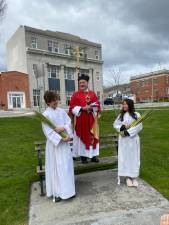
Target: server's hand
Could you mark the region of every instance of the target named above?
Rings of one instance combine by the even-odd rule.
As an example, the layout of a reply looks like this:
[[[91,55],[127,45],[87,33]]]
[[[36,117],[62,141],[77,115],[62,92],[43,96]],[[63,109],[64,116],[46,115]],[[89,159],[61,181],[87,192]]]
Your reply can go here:
[[[66,129],[63,127],[58,127],[54,129],[55,132],[60,133],[64,131]]]
[[[68,142],[72,139],[68,136],[64,137],[66,138],[62,138],[62,141],[67,142]]]

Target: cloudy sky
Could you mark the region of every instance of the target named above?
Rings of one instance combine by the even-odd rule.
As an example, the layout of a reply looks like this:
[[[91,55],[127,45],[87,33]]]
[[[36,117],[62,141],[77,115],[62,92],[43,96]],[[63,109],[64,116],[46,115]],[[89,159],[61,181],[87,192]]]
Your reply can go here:
[[[103,70],[104,74],[104,82],[106,86],[112,81],[111,70],[121,71],[121,82],[127,82],[132,75],[164,68],[169,68],[169,15],[168,11],[169,7],[169,0],[80,0],[7,0],[8,7],[4,18],[0,25],[0,71],[5,70],[6,66],[5,46],[6,42],[19,25],[26,25],[38,28],[62,31],[78,35],[82,37],[102,44],[103,52],[104,66]]]

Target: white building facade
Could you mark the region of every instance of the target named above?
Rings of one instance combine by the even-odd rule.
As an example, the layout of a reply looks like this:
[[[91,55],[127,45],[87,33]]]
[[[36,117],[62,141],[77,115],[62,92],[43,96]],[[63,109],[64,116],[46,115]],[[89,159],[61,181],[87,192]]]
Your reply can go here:
[[[103,82],[102,67],[103,63],[102,56],[102,48],[101,44],[88,41],[77,36],[65,33],[38,29],[25,26],[20,26],[7,43],[7,66],[8,70],[13,71],[13,70],[29,74],[29,87],[31,107],[44,107],[43,95],[46,90],[55,90],[60,96],[60,102],[63,107],[68,105],[71,96],[78,88],[78,83],[77,81],[78,77],[76,48],[80,48],[80,72],[83,73],[88,74],[90,78],[89,87],[90,89],[94,90],[102,103],[103,93]]]

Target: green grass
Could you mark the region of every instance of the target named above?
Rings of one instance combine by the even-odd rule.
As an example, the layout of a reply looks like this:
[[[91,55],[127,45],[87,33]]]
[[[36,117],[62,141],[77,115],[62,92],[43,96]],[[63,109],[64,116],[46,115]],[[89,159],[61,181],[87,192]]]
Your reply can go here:
[[[29,188],[30,182],[37,180],[36,171],[35,169],[37,162],[36,154],[34,148],[34,141],[44,139],[41,129],[41,125],[33,118],[21,117],[19,118],[1,118],[0,121],[0,224],[5,225],[22,225],[27,223],[29,198]],[[169,110],[159,110],[154,112],[151,118],[144,123],[144,129],[141,134],[141,177],[153,186],[169,199],[169,137]],[[114,118],[114,115],[112,111],[104,111],[101,118],[100,124],[101,130],[101,134],[108,134],[114,132],[112,126],[112,122]],[[113,150],[109,149],[106,151],[102,151],[101,156],[111,155]],[[106,168],[99,168],[104,169]]]
[[[20,118],[8,118],[0,119],[0,224],[7,225],[19,225],[24,224],[27,219],[29,192],[29,187],[30,181],[37,179],[36,174],[35,168],[36,164],[36,158],[33,141],[43,139],[43,136],[40,125],[37,121],[31,118],[22,117]]]

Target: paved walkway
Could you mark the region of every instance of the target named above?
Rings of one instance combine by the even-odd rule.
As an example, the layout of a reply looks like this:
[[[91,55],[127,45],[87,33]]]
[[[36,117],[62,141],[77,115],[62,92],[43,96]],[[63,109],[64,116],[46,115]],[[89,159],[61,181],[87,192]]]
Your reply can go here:
[[[52,200],[45,197],[40,197],[39,183],[33,183],[31,190],[30,208],[29,217],[29,225],[106,225],[159,225],[161,214],[169,212],[169,202],[159,193],[149,185],[142,180],[139,181],[140,184],[138,189],[134,188],[129,188],[125,185],[117,186],[116,172],[111,170],[103,171],[88,173],[76,176],[76,185],[77,197],[74,199],[57,203],[53,203]]]
[[[16,117],[25,116],[29,116],[34,115],[32,114],[34,113],[29,110],[12,111],[6,111],[0,110],[0,118],[11,117]]]

